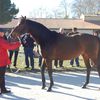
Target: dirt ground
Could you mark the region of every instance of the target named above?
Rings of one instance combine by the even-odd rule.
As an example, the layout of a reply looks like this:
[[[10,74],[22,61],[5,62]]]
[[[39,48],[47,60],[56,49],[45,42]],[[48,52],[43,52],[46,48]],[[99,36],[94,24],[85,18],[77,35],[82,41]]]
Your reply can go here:
[[[85,80],[86,73],[80,72],[55,72],[53,73],[54,85],[51,92],[47,92],[47,89],[49,85],[49,79],[47,73],[46,74],[46,80],[47,86],[45,90],[41,89],[41,76],[40,72],[35,72],[37,73],[31,72],[29,72],[25,71],[27,72],[13,73],[6,73],[6,85],[8,89],[11,89],[12,93],[11,93],[0,95],[0,100],[100,100],[100,91],[99,89],[100,85],[100,80],[98,76],[97,72],[92,72],[91,75],[90,84],[89,84],[87,89],[83,89],[80,87],[84,84]]]

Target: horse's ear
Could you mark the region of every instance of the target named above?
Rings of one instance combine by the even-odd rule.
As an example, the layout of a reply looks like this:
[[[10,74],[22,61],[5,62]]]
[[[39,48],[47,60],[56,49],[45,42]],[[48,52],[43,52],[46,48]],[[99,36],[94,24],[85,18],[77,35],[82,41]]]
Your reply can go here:
[[[26,19],[26,16],[22,16],[21,14],[21,19]]]
[[[25,18],[22,16],[21,14],[21,18]]]
[[[24,16],[24,19],[26,19],[26,16]]]

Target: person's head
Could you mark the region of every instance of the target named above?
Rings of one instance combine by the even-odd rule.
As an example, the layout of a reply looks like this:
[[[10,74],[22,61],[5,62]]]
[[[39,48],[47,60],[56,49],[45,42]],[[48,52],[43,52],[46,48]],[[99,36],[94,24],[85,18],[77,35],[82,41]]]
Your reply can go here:
[[[77,28],[75,26],[72,30],[73,32],[77,32]]]
[[[3,37],[4,35],[3,29],[0,29],[0,37]]]

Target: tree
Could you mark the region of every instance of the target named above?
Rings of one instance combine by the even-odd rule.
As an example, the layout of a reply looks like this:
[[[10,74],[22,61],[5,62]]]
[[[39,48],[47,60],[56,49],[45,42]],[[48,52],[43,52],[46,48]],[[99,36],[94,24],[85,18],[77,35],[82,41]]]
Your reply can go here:
[[[68,8],[67,9],[68,5],[67,0],[61,0],[61,4],[60,5],[62,9],[64,14],[64,18],[68,18],[68,10],[67,12]]]
[[[58,5],[59,6],[53,9],[49,9],[41,7],[38,9],[33,10],[30,14],[30,17],[38,18],[36,17],[40,18],[38,17],[45,18],[68,18],[69,17],[68,14],[68,10],[67,12],[68,8],[69,4],[68,5],[68,0],[61,0],[60,4]]]
[[[100,10],[100,0],[75,0],[72,6],[73,11],[72,9],[74,16],[79,17],[80,17],[81,14],[97,14]]]
[[[12,18],[14,18],[19,11],[19,9],[16,9],[16,7],[14,3],[10,3],[12,2],[9,0],[0,0],[0,24],[4,24],[12,20]]]

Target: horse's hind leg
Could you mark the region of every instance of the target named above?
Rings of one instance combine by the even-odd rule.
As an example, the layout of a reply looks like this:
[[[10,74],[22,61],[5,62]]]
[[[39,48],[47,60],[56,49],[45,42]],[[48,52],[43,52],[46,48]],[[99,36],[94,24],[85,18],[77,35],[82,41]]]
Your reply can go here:
[[[41,72],[42,80],[42,89],[44,89],[46,85],[45,84],[45,74],[44,76],[46,64],[45,60],[43,60],[43,64],[41,68]]]
[[[52,60],[48,59],[47,58],[47,63],[48,73],[50,80],[50,85],[47,91],[51,91],[53,85],[54,85],[53,81],[52,72]]]
[[[87,68],[87,72],[86,81],[84,85],[83,84],[82,88],[86,88],[86,87],[89,82],[90,75],[91,67],[89,62],[89,58],[87,56],[83,55],[83,57],[85,64]]]

